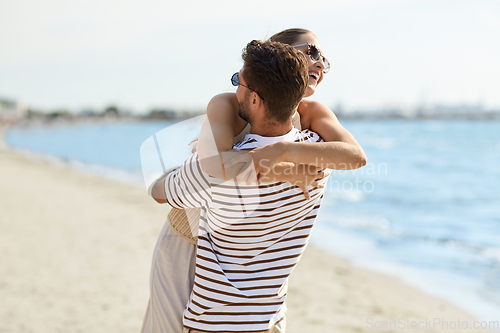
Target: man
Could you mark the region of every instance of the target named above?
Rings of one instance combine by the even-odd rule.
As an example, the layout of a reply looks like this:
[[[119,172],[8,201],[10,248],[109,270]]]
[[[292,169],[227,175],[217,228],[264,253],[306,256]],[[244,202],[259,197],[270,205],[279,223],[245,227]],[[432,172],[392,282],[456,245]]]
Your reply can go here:
[[[308,188],[310,200],[305,200],[301,189],[286,182],[274,182],[262,184],[240,185],[233,180],[225,181],[210,176],[202,171],[199,157],[196,152],[177,171],[170,174],[164,179],[165,196],[170,205],[179,209],[202,207],[196,257],[196,270],[193,290],[183,318],[185,332],[284,332],[285,302],[288,278],[304,251],[323,195],[323,188]],[[317,134],[307,130],[302,132],[292,127],[292,116],[304,94],[308,80],[308,72],[304,56],[288,45],[278,43],[251,41],[243,52],[244,67],[232,79],[240,84],[236,93],[240,109],[240,116],[252,124],[252,130],[236,148],[242,150],[255,148],[280,141],[293,141],[316,142],[322,140]],[[239,170],[237,166],[224,171],[225,179],[233,179]]]

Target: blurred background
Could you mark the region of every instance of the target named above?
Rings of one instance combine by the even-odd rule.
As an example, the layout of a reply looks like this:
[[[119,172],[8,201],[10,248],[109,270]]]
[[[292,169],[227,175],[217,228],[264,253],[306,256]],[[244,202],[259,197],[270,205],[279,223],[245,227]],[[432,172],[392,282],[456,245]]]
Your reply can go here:
[[[142,183],[139,147],[152,134],[183,119],[204,113],[208,102],[215,94],[236,90],[230,83],[230,76],[242,67],[241,50],[251,39],[265,39],[286,28],[301,27],[315,32],[332,66],[312,98],[327,105],[364,148],[369,164],[361,170],[333,173],[312,241],[319,245],[369,268],[394,274],[427,291],[457,303],[481,318],[492,319],[500,313],[500,117],[500,3],[495,0],[429,0],[273,1],[101,1],[3,1],[0,8],[0,120],[5,128],[5,143],[12,148],[55,158],[76,167],[128,182]]]
[[[256,1],[249,3],[230,1],[186,1],[182,3],[170,1],[49,1],[26,1],[2,1],[0,40],[0,95],[2,99],[17,101],[29,109],[45,112],[66,110],[70,112],[101,111],[111,105],[133,113],[144,114],[155,108],[164,109],[202,111],[212,96],[223,91],[232,91],[229,77],[241,67],[241,50],[251,39],[264,39],[279,31],[291,27],[304,27],[316,33],[333,67],[313,97],[334,109],[348,111],[400,110],[403,114],[415,112],[417,108],[433,108],[437,112],[481,113],[500,109],[500,66],[498,62],[500,55],[500,4],[494,0],[470,1],[465,0],[413,1],[370,0],[334,1],[319,0],[310,5],[302,1]]]

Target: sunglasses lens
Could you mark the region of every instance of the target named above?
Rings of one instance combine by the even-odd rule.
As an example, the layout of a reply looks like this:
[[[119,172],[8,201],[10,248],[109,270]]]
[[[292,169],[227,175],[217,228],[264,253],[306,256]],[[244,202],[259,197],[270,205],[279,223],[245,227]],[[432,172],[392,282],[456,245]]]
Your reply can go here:
[[[328,60],[329,59],[323,58],[324,62],[324,65],[325,67],[323,71],[325,74],[329,72],[330,68],[330,64]]]
[[[323,71],[325,74],[329,72],[330,66],[329,61],[323,56],[322,56],[320,52],[315,45],[310,45],[309,50],[311,59],[314,61],[319,61],[321,57],[322,59],[322,61],[325,67]]]
[[[315,61],[318,61],[320,59],[320,55],[319,51],[314,45],[310,45],[309,50],[311,59]]]
[[[237,86],[239,85],[238,74],[239,73],[235,73],[231,78],[231,83],[232,81],[233,86]]]

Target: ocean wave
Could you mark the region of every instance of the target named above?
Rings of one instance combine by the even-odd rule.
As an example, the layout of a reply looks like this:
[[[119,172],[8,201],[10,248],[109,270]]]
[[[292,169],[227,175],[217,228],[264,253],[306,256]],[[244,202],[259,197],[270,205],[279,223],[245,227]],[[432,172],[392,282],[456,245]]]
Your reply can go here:
[[[348,201],[353,202],[360,202],[364,200],[366,196],[363,192],[359,191],[343,191],[337,187],[332,185],[330,186],[327,182],[326,188],[328,199],[339,199]]]
[[[450,237],[444,237],[420,234],[415,233],[411,233],[399,226],[391,224],[389,219],[382,217],[356,216],[337,216],[327,222],[330,225],[348,230],[354,231],[358,230],[375,232],[379,235],[388,240],[390,239],[402,241],[407,245],[411,243],[425,243],[430,244],[451,250],[458,250],[465,251],[472,254],[479,255],[480,260],[477,264],[489,266],[493,265],[500,264],[500,248],[487,245],[472,241],[457,239]]]
[[[328,221],[333,225],[345,228],[352,229],[360,229],[377,230],[384,231],[390,229],[390,221],[384,218],[372,217],[347,217],[337,216],[334,221]]]
[[[487,248],[482,251],[482,252],[485,256],[496,260],[499,262],[500,262],[500,248]],[[499,275],[500,277],[500,273],[499,271]]]

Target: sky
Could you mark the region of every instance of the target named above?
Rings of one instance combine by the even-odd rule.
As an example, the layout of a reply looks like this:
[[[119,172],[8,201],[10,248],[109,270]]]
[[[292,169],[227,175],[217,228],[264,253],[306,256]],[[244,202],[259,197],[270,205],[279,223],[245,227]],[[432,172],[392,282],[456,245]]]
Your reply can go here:
[[[32,108],[45,110],[68,109],[76,111],[84,109],[101,109],[111,104],[140,113],[156,108],[203,109],[215,94],[236,90],[230,83],[230,76],[242,67],[241,51],[251,39],[264,39],[284,29],[294,27],[308,28],[317,34],[332,68],[311,98],[333,108],[340,104],[345,110],[426,106],[440,104],[453,105],[468,104],[500,109],[500,0],[319,0],[312,2],[291,0],[285,1],[218,1],[102,0],[20,0],[16,1],[0,0],[0,98],[19,99]]]

